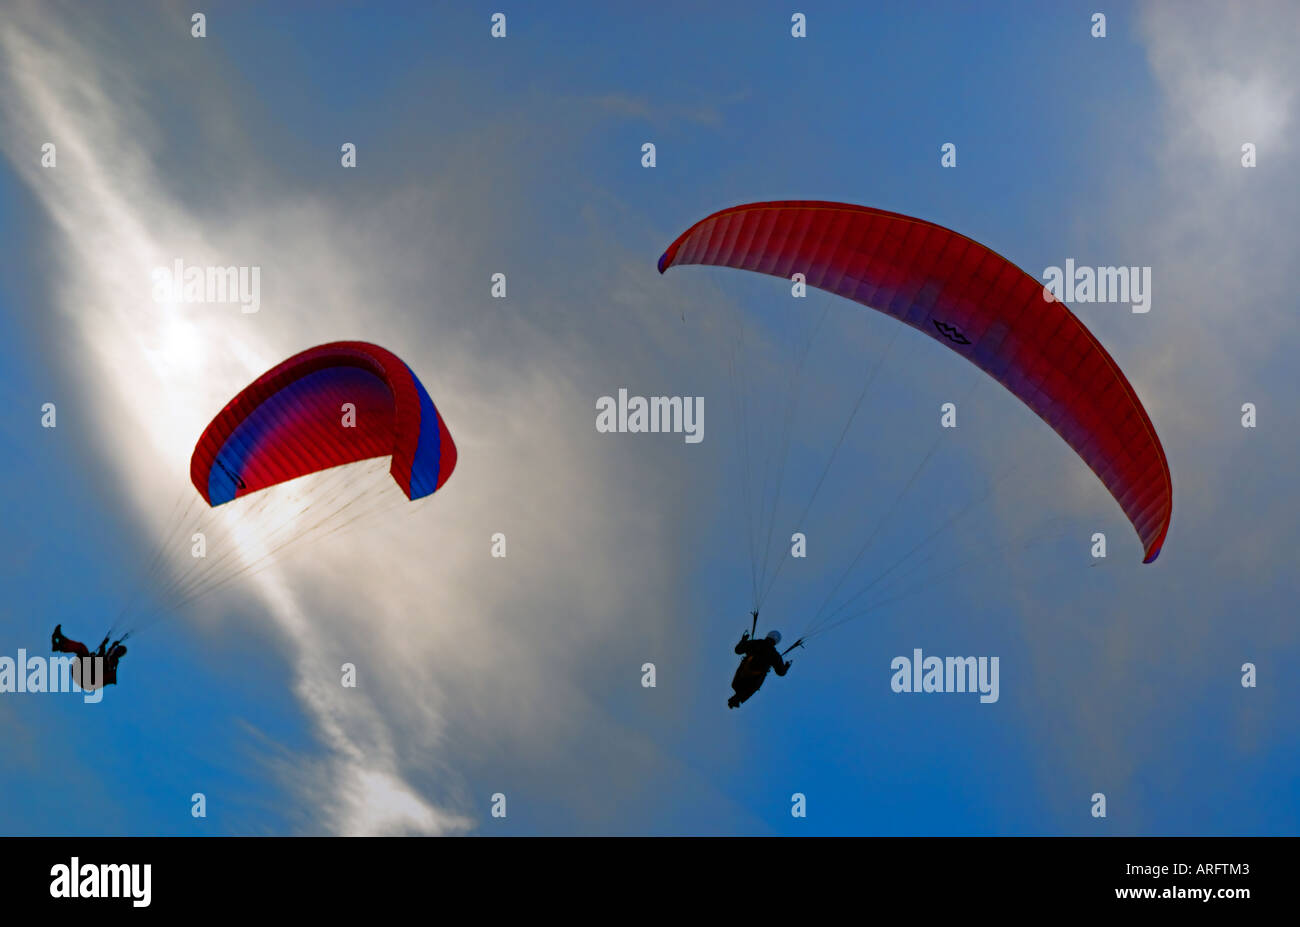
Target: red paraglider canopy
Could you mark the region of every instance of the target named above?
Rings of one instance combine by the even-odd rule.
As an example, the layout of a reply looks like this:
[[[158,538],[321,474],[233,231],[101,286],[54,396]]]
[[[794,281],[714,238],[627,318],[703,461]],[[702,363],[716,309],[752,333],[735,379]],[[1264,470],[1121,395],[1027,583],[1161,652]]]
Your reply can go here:
[[[659,261],[659,270],[686,264],[726,266],[786,278],[802,272],[807,283],[899,319],[968,359],[1006,387],[1055,430],[1095,472],[1131,521],[1144,547],[1146,563],[1154,562],[1163,545],[1172,513],[1171,477],[1163,449],[1145,409],[1115,361],[1064,304],[1051,298],[1041,283],[996,253],[956,232],[926,221],[873,208],[821,201],[783,201],[748,204],[723,210],[699,221],[672,243]]]

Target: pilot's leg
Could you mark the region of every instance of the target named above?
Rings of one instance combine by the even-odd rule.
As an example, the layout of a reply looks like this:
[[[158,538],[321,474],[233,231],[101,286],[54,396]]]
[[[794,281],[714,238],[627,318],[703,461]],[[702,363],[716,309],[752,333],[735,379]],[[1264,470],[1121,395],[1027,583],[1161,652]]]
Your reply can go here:
[[[90,656],[90,652],[84,643],[69,639],[61,634],[52,639],[52,649],[56,652],[72,653],[80,657],[86,657]]]
[[[728,701],[729,708],[734,708],[745,702],[758,690],[764,678],[749,676],[743,677],[738,673],[732,684],[734,694]]]

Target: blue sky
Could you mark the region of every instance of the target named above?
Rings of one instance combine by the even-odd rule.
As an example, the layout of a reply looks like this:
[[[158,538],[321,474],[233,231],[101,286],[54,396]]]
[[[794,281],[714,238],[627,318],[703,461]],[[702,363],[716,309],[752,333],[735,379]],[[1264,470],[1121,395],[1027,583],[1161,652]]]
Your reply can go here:
[[[458,473],[427,507],[331,537],[152,624],[133,641],[120,684],[100,706],[53,696],[0,696],[0,728],[12,745],[0,767],[0,833],[944,834],[1292,834],[1297,832],[1294,609],[1295,295],[1285,270],[1300,222],[1286,159],[1296,153],[1295,24],[1282,7],[1223,13],[1208,35],[1176,4],[1110,8],[1107,39],[1091,39],[1086,4],[808,5],[809,38],[789,38],[787,4],[627,7],[563,4],[509,11],[507,39],[486,38],[492,6],[214,5],[207,7],[209,38],[189,39],[185,11],[142,5],[129,14],[78,14],[74,31],[52,5],[18,4],[0,31],[0,236],[12,260],[0,287],[0,436],[6,456],[4,653],[42,648],[52,625],[94,640],[129,596],[154,594],[134,578],[168,532],[194,439],[225,400],[272,363],[317,342],[360,337],[394,349],[421,375],[462,448]],[[858,589],[1013,465],[1017,472],[942,539],[903,597],[818,639],[737,713],[723,704],[751,599],[726,358],[744,319],[750,400],[779,419],[797,343],[826,299],[791,319],[781,282],[695,268],[654,271],[661,250],[691,223],[726,205],[777,198],[838,199],[916,215],[967,233],[1033,273],[1062,262],[1151,265],[1156,289],[1150,315],[1101,304],[1075,308],[1132,379],[1161,436],[1175,477],[1174,521],[1163,555],[1150,567],[1116,504],[1069,449],[1008,394],[910,330],[850,304],[832,305],[813,345],[775,535],[788,535],[874,357],[882,371],[810,514],[810,558],[786,566],[762,619],[793,637],[877,524],[881,537],[844,588]],[[159,311],[146,300],[149,267],[172,258],[263,266],[265,308],[256,315]],[[594,401],[618,390],[706,397],[706,440],[594,433]],[[1002,699],[890,693],[889,660],[913,651],[999,656]],[[963,426],[926,467],[921,491],[899,494],[932,441],[939,402],[960,401]],[[1090,567],[1085,538],[1105,530],[1111,557]],[[338,664],[360,666],[361,690],[338,691]],[[1242,401],[1259,404],[1261,428],[1246,433],[1238,423]],[[55,172],[33,166],[47,140],[60,146]],[[486,280],[507,272],[511,298],[490,300]],[[1006,553],[1009,542],[1051,530],[1063,536]],[[1254,140],[1261,166],[1243,172],[1238,148]],[[44,401],[59,404],[59,428],[38,428]],[[337,166],[342,142],[358,144],[358,169]],[[505,562],[487,555],[494,531],[510,538]],[[1260,666],[1259,688],[1239,686],[1242,663]],[[943,142],[958,145],[958,168],[938,167]],[[191,793],[208,796],[209,818],[189,816]],[[1088,815],[1092,793],[1107,794],[1108,819]],[[489,796],[507,794],[509,817],[491,818]],[[809,796],[806,820],[788,813],[794,792]],[[658,687],[640,687],[642,663],[656,664]],[[644,141],[657,145],[657,167],[639,166]]]

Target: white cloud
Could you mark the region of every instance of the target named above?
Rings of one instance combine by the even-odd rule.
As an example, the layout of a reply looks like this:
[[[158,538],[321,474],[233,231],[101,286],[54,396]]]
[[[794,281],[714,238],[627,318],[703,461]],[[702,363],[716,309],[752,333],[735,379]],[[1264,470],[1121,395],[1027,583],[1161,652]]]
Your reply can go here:
[[[445,738],[449,716],[480,738],[514,742],[554,767],[567,747],[552,738],[581,716],[587,730],[643,761],[635,738],[619,734],[582,691],[557,681],[567,667],[598,659],[604,634],[628,620],[625,595],[639,596],[640,617],[668,572],[652,555],[620,560],[615,510],[635,516],[646,552],[664,550],[665,518],[652,507],[619,498],[618,475],[589,452],[591,396],[574,382],[574,347],[535,328],[526,353],[497,350],[493,324],[440,284],[437,267],[462,255],[420,252],[433,241],[460,237],[438,226],[465,200],[451,178],[430,177],[430,188],[390,191],[357,214],[337,214],[324,202],[245,198],[221,202],[222,223],[169,195],[180,166],[157,163],[160,113],[147,109],[127,64],[94,50],[35,5],[6,16],[0,30],[6,92],[0,103],[0,146],[50,218],[62,276],[52,295],[64,351],[57,363],[84,387],[77,401],[93,406],[102,460],[151,534],[163,536],[174,492],[186,492],[189,453],[202,427],[230,396],[273,363],[313,343],[359,336],[396,349],[426,383],[459,444],[460,463],[447,488],[410,514],[325,540],[234,587],[255,592],[291,655],[291,683],[328,755],[325,762],[272,762],[289,783],[316,802],[305,829],[354,834],[460,832],[477,824],[487,802],[459,785]],[[193,263],[259,264],[264,284],[262,312],[250,316],[226,306],[162,307],[151,301],[149,270],[177,258]],[[34,156],[45,140],[58,145],[58,170],[42,170]],[[506,531],[511,553],[505,562],[489,558],[489,536]],[[338,682],[342,662],[358,665],[361,685],[344,690]],[[201,111],[203,91],[194,86],[188,104]]]

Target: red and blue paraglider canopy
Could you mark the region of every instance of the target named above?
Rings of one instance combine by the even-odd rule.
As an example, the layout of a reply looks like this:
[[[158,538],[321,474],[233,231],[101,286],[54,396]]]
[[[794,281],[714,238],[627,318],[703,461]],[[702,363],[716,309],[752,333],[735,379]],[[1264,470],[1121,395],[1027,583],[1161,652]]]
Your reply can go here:
[[[457,450],[447,428],[421,382],[400,358],[383,348],[364,342],[335,342],[304,350],[266,372],[232,399],[205,429],[195,448],[191,463],[191,480],[204,499],[214,507],[261,489],[318,471],[371,458],[391,455],[391,476],[411,501],[433,493],[449,479],[457,461]]]

